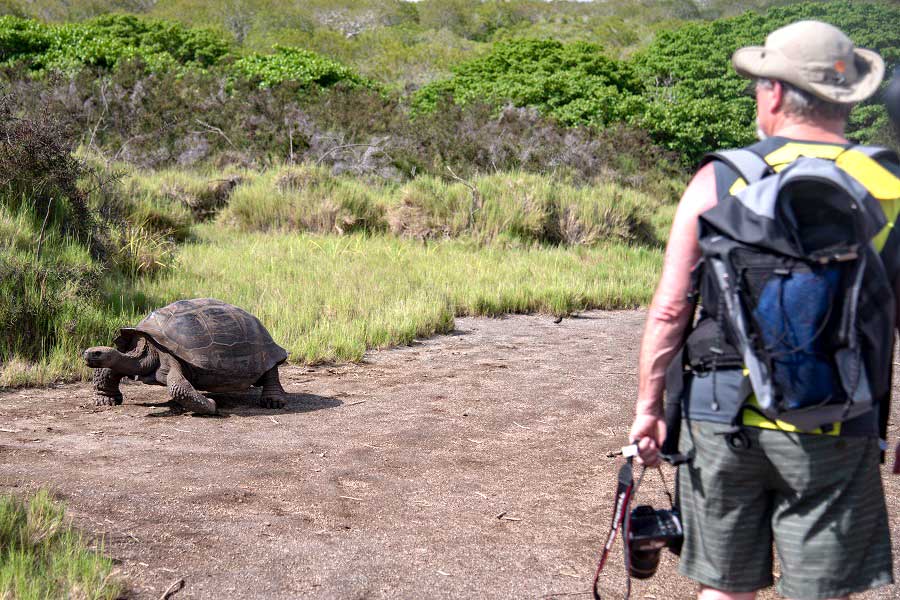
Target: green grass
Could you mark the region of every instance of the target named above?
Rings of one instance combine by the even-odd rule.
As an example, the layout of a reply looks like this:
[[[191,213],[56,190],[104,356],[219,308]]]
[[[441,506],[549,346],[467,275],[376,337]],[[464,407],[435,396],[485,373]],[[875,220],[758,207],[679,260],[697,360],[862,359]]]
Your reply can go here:
[[[385,347],[452,330],[454,316],[539,312],[558,316],[590,308],[626,308],[648,303],[663,259],[661,248],[675,205],[618,184],[577,185],[561,177],[512,172],[480,176],[467,183],[422,176],[401,185],[332,175],[327,169],[301,165],[271,167],[263,172],[238,171],[241,182],[228,192],[225,205],[212,220],[201,222],[193,209],[223,175],[214,172],[130,170],[116,188],[92,194],[89,201],[98,214],[112,215],[105,225],[105,257],[92,257],[84,244],[48,227],[40,257],[35,256],[42,215],[33,207],[0,203],[0,293],[10,300],[0,305],[0,387],[15,387],[86,378],[91,374],[80,359],[82,349],[111,343],[117,328],[137,322],[149,312],[178,299],[211,296],[239,305],[259,316],[296,362],[358,361],[367,349]]]
[[[0,495],[0,598],[22,600],[42,600],[50,598],[111,599],[119,597],[122,589],[114,575],[112,561],[104,557],[102,543],[96,548],[91,548],[91,543],[71,526],[61,505],[54,502],[45,490],[24,501]]]
[[[310,362],[360,360],[366,349],[408,343],[414,338],[452,331],[454,316],[538,312],[560,315],[591,308],[631,308],[648,302],[661,264],[661,253],[654,249],[615,243],[570,248],[498,243],[486,246],[461,238],[424,243],[385,235],[330,236],[281,233],[251,233],[238,236],[209,225],[201,229],[201,242],[185,246],[179,256],[179,267],[163,277],[137,283],[135,289],[117,299],[125,313],[145,305],[162,305],[179,298],[210,296],[241,306],[260,317],[278,342],[290,351],[292,360]]]

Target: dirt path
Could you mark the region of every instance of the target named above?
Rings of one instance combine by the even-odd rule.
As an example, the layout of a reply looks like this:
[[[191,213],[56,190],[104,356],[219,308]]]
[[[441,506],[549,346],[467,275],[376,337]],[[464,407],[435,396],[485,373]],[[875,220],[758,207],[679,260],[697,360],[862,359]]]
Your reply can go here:
[[[562,598],[585,598],[607,524],[618,463],[603,456],[625,441],[636,384],[635,361],[644,312],[592,312],[556,325],[546,316],[518,316],[501,319],[457,319],[457,333],[402,348],[371,353],[364,364],[329,368],[286,367],[281,376],[292,398],[286,410],[260,410],[247,398],[230,398],[220,403],[225,418],[202,418],[169,413],[164,388],[133,384],[124,387],[125,405],[107,409],[93,408],[88,384],[21,390],[0,395],[0,493],[23,493],[45,485],[66,502],[80,527],[105,537],[107,552],[119,561],[133,598],[158,598],[173,580],[184,576],[188,586],[174,598],[534,598],[557,594]],[[674,561],[667,558],[656,578],[637,585],[633,598],[690,598],[692,585],[675,573]],[[896,556],[900,558],[900,477],[887,478]],[[608,598],[621,597],[621,554],[612,557]],[[641,495],[659,505],[665,501],[654,478]],[[889,588],[868,598],[899,598],[900,590]]]

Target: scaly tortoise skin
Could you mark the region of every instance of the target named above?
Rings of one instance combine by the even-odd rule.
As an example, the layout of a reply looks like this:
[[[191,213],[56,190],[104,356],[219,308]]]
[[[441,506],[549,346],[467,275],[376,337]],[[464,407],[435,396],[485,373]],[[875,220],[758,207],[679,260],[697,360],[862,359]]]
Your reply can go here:
[[[113,348],[90,348],[84,352],[85,362],[95,369],[94,385],[98,404],[121,404],[122,398],[118,385],[122,377],[131,377],[152,385],[167,385],[173,399],[188,410],[200,413],[216,413],[215,401],[198,394],[197,390],[212,392],[241,391],[253,386],[263,386],[260,404],[273,408],[283,407],[285,394],[278,379],[277,367],[288,358],[287,352],[273,341],[269,333],[257,318],[240,308],[215,299],[202,298],[178,301],[152,312],[133,328],[122,328]]]

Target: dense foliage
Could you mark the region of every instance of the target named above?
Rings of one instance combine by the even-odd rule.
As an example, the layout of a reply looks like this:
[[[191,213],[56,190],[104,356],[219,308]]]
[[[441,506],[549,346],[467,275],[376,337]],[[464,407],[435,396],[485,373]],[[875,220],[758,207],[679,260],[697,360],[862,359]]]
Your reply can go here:
[[[214,156],[224,149],[291,159],[310,153],[316,160],[332,160],[332,151],[315,140],[330,138],[331,148],[373,148],[378,157],[391,156],[391,171],[409,174],[447,164],[446,158],[461,154],[448,146],[424,161],[418,149],[411,158],[408,141],[411,131],[419,149],[436,147],[416,131],[448,130],[432,123],[447,118],[449,105],[529,108],[558,124],[602,129],[614,125],[647,132],[655,145],[677,153],[685,166],[713,148],[745,145],[753,139],[753,101],[744,91],[747,85],[730,67],[730,55],[737,47],[763,43],[768,32],[797,19],[819,18],[843,28],[861,46],[881,51],[891,68],[900,63],[900,8],[893,3],[840,0],[789,5],[708,22],[683,22],[664,19],[696,19],[724,11],[722,3],[675,0],[646,7],[641,4],[556,2],[550,7],[536,0],[511,3],[494,0],[425,0],[419,3],[321,0],[278,10],[260,0],[232,0],[227,21],[217,22],[212,7],[202,0],[175,0],[145,3],[121,0],[114,8],[167,16],[219,28],[189,27],[178,21],[119,14],[56,25],[14,16],[0,17],[0,84],[14,87],[16,97],[33,87],[22,80],[50,74],[44,92],[63,103],[83,132],[83,142],[108,150],[113,142],[116,157],[138,156],[142,164],[187,163]],[[367,87],[374,97],[364,102],[385,121],[321,127],[307,114],[306,105],[319,101],[318,89],[336,87],[343,91]],[[848,135],[865,143],[891,143],[884,109],[874,99],[855,110]],[[654,39],[625,58],[616,50],[636,46],[652,31],[634,27],[641,15],[654,23]],[[23,5],[7,0],[8,12],[64,10],[52,2]],[[452,76],[427,83],[434,72],[417,69],[432,59],[453,70]],[[154,143],[159,146],[154,157],[134,150]],[[747,1],[732,9],[772,3]],[[339,91],[326,101],[342,105]],[[327,55],[361,67],[357,71]],[[409,121],[408,100],[417,119]],[[290,98],[306,98],[301,108]],[[458,130],[460,142],[472,137]],[[519,156],[536,156],[520,148]],[[401,91],[396,83],[413,85]],[[548,38],[557,34],[569,41]]]
[[[580,43],[565,44],[549,41],[515,40],[496,43],[491,53],[456,66],[453,77],[423,87],[414,98],[417,108],[429,111],[441,96],[452,96],[458,104],[485,98],[495,102],[534,107],[569,124],[603,125],[621,120],[647,130],[657,142],[692,161],[712,148],[742,146],[753,140],[753,101],[744,91],[748,83],[732,70],[729,57],[738,47],[762,44],[770,31],[800,19],[816,19],[833,23],[848,33],[858,46],[878,50],[891,68],[900,62],[900,6],[844,0],[776,7],[763,14],[748,12],[738,17],[709,22],[692,23],[659,34],[653,42],[625,62],[604,56],[601,48]],[[861,142],[884,142],[883,133],[888,129],[885,113],[874,99],[857,110],[850,128],[850,136]]]
[[[845,31],[858,46],[878,51],[888,64],[888,73],[900,63],[900,5],[843,0],[836,2],[806,3],[774,8],[763,14],[749,12],[738,17],[707,23],[693,23],[659,35],[647,48],[636,55],[632,61],[644,84],[643,97],[646,101],[646,112],[634,118],[661,143],[690,157],[695,157],[712,148],[741,146],[753,140],[754,101],[744,91],[748,83],[731,69],[730,56],[739,47],[763,44],[767,33],[797,20],[816,19],[831,23]],[[856,109],[849,131],[850,136],[860,142],[885,142],[883,135],[888,129],[885,111],[877,103],[881,100],[877,97]]]
[[[205,67],[214,65],[229,52],[229,43],[222,35],[207,29],[186,27],[176,22],[137,18],[129,15],[109,15],[82,23],[58,25],[47,25],[31,20],[10,16],[0,17],[0,62],[10,63],[25,61],[32,69],[41,70],[53,69],[72,71],[84,66],[112,68],[124,60],[139,58],[158,71],[179,65]]]
[[[451,66],[484,53],[494,41],[518,37],[599,43],[616,55],[625,55],[645,44],[660,27],[670,27],[683,19],[714,18],[784,2],[783,0],[619,0],[615,2],[584,2],[572,0],[425,0],[410,2],[403,0],[305,0],[301,2],[276,2],[272,0],[95,0],[74,2],[70,0],[0,0],[0,14],[34,17],[49,22],[79,22],[112,12],[124,12],[177,21],[186,25],[212,28],[225,34],[245,52],[267,52],[275,45],[302,47],[349,65],[364,76],[379,80],[399,90],[448,76]]]
[[[364,83],[364,79],[347,67],[310,51],[299,48],[276,46],[272,54],[251,54],[237,60],[230,69],[234,74],[249,80],[258,81],[261,86],[268,87],[289,82],[303,88],[310,86],[329,87],[336,84],[355,85]]]
[[[29,69],[40,73],[58,71],[75,74],[84,67],[105,73],[128,63],[140,62],[148,72],[182,74],[187,72],[217,67],[220,72],[231,77],[255,82],[266,88],[288,81],[300,88],[312,86],[327,87],[337,84],[358,85],[366,82],[350,68],[308,50],[291,47],[276,47],[272,53],[249,53],[241,55],[226,35],[210,29],[187,27],[175,21],[139,18],[132,15],[107,15],[80,23],[49,25],[33,20],[10,16],[0,16],[0,63],[8,66],[25,65]]]
[[[452,79],[426,86],[416,95],[416,105],[421,110],[432,110],[443,97],[452,96],[458,103],[483,102],[511,102],[515,105],[535,107],[567,124],[599,124],[625,120],[634,103],[634,96],[640,84],[629,64],[606,57],[599,46],[582,42],[566,44],[553,40],[511,40],[497,43],[491,53],[458,66]]]

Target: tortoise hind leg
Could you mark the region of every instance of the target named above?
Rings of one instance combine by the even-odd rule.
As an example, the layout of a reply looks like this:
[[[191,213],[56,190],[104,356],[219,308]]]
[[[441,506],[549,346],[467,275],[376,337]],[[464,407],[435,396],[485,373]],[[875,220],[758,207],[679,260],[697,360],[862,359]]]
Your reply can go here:
[[[199,414],[217,414],[217,408],[215,402],[199,393],[185,377],[177,360],[161,353],[161,360],[165,360],[168,364],[168,370],[166,382],[171,398],[177,403],[187,410]]]
[[[260,407],[271,408],[277,409],[285,406],[286,395],[280,383],[278,372],[278,366],[275,366],[264,374],[256,384],[263,387],[262,393],[259,400]]]

